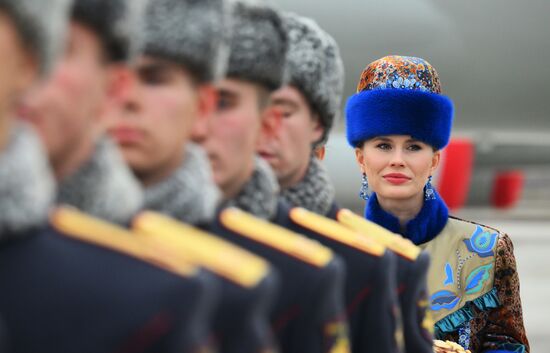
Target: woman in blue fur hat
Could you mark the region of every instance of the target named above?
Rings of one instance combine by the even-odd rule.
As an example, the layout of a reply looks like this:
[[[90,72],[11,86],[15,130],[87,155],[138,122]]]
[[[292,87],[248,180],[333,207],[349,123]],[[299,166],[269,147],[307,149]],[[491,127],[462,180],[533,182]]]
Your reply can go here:
[[[434,320],[436,338],[453,341],[474,352],[529,352],[529,345],[523,324],[518,275],[511,240],[507,235],[493,228],[449,216],[447,207],[431,184],[431,179],[440,162],[442,150],[449,142],[453,117],[453,105],[451,100],[442,94],[438,74],[428,62],[419,58],[399,56],[388,56],[371,63],[362,73],[356,94],[349,99],[347,106],[347,139],[355,149],[356,158],[363,174],[360,196],[367,201],[365,215],[367,219],[409,239],[431,254],[431,265],[428,277],[429,302]]]

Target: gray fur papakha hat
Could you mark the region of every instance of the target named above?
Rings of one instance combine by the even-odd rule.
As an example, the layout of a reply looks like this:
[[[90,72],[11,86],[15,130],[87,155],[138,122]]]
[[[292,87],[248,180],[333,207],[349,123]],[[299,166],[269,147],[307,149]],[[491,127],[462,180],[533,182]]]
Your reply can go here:
[[[71,16],[71,20],[86,26],[97,34],[101,40],[108,56],[108,60],[112,62],[123,62],[131,60],[141,49],[143,39],[141,35],[143,31],[143,14],[148,0],[74,0]]]
[[[0,0],[0,10],[5,12],[12,20],[17,28],[23,42],[35,57],[37,62],[39,71],[43,75],[49,72],[53,65],[65,42],[65,37],[67,26],[67,16],[71,4],[71,0]]]
[[[222,78],[225,74],[229,52],[230,22],[229,5],[226,0],[154,0],[149,3],[146,14],[145,54],[170,60],[181,64],[189,70],[201,82],[213,81]]]
[[[325,142],[335,120],[339,117],[344,87],[344,68],[339,49],[334,39],[319,27],[316,22],[309,18],[299,16],[292,13],[284,13],[283,18],[289,41],[289,45],[287,57],[287,72],[289,84],[297,88],[305,97],[314,112],[318,114],[321,123],[324,128],[324,133],[320,143]]]
[[[251,1],[235,0],[233,4],[233,31],[231,40],[229,64],[227,77],[241,79],[261,84],[271,90],[275,90],[285,82],[285,66],[287,46],[287,36],[283,26],[282,19],[279,12],[262,1]]]

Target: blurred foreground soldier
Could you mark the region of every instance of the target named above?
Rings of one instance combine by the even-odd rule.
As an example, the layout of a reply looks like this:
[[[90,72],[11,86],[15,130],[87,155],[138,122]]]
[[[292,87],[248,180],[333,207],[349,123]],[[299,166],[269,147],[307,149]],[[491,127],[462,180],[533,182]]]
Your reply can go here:
[[[50,77],[34,87],[24,100],[20,115],[35,126],[46,147],[51,165],[59,184],[57,203],[70,205],[90,214],[116,223],[125,224],[141,209],[143,198],[141,187],[123,161],[115,145],[103,135],[99,128],[100,114],[107,104],[113,104],[124,88],[117,75],[119,70],[128,70],[125,66],[139,48],[142,17],[143,8],[147,2],[141,0],[76,0],[72,6],[70,23],[65,44],[65,51],[54,67]]]
[[[41,1],[21,0],[0,0],[0,51],[3,56],[0,74],[0,285],[0,313],[11,352],[55,353],[86,352],[94,353],[127,352],[194,352],[201,349],[205,331],[205,316],[210,305],[210,284],[191,267],[177,275],[122,253],[139,253],[143,250],[130,247],[138,242],[127,243],[116,251],[78,239],[89,238],[110,239],[116,233],[98,221],[71,210],[58,210],[53,213],[48,225],[48,216],[55,197],[54,182],[37,138],[15,122],[15,102],[34,80],[37,72],[46,73],[62,40],[69,2],[58,0]],[[127,236],[118,239],[131,239]]]
[[[349,348],[344,313],[342,293],[343,271],[341,261],[328,249],[313,241],[267,222],[275,220],[280,207],[277,181],[267,163],[256,156],[256,148],[266,110],[270,92],[282,85],[287,44],[287,39],[279,13],[261,3],[247,3],[239,0],[235,5],[234,28],[227,77],[217,85],[220,97],[217,111],[214,118],[206,121],[195,130],[195,137],[202,145],[210,158],[215,180],[224,194],[224,208],[215,224],[207,225],[207,229],[260,255],[271,261],[281,274],[282,289],[271,317],[273,327],[283,352],[348,352]]]
[[[135,80],[122,101],[121,109],[110,111],[105,115],[109,133],[116,141],[126,161],[145,189],[145,208],[165,213],[187,223],[194,224],[210,220],[214,215],[220,199],[220,192],[213,182],[207,158],[199,147],[189,143],[189,138],[195,125],[212,114],[216,104],[216,92],[212,82],[222,74],[226,65],[228,45],[226,35],[228,12],[225,1],[219,0],[196,1],[190,0],[157,0],[150,3],[146,13],[144,52],[136,61],[134,70]]]
[[[196,121],[206,119],[215,109],[216,93],[212,82],[222,74],[227,62],[228,43],[227,34],[229,11],[225,0],[154,0],[147,7],[144,52],[136,61],[134,81],[119,110],[111,110],[106,115],[108,130],[117,142],[124,157],[145,189],[145,208],[171,216],[188,224],[208,222],[214,218],[220,197],[220,192],[212,180],[209,162],[201,148],[188,142]],[[249,353],[273,351],[274,345],[267,314],[275,291],[274,275],[265,261],[220,239],[207,234],[199,234],[196,229],[150,214],[143,214],[133,222],[134,228],[143,240],[165,252],[175,251],[181,256],[188,256],[202,263],[208,269],[217,274],[222,283],[221,302],[214,319],[214,336],[221,352]],[[260,269],[252,282],[242,281],[255,268]]]
[[[397,304],[395,281],[395,255],[385,251],[385,247],[364,237],[321,215],[334,215],[337,209],[334,200],[334,190],[325,168],[314,155],[314,147],[324,142],[337,114],[342,96],[344,75],[342,62],[336,42],[312,20],[287,12],[283,17],[286,31],[289,37],[289,51],[287,57],[287,71],[290,83],[271,94],[271,106],[281,112],[279,122],[274,122],[274,129],[262,136],[259,151],[275,170],[282,188],[281,198],[295,208],[286,213],[280,212],[276,222],[319,241],[341,255],[346,263],[346,303],[350,326],[351,345],[354,352],[395,352],[397,348],[395,311]],[[310,213],[306,209],[321,214]]]
[[[344,82],[344,69],[338,46],[332,37],[321,29],[313,20],[291,14],[285,14],[285,24],[290,40],[290,47],[287,59],[288,84],[271,94],[271,105],[279,111],[281,118],[273,133],[263,135],[259,145],[258,152],[271,166],[275,172],[281,188],[281,197],[292,206],[302,207],[319,214],[333,217],[337,208],[335,204],[335,191],[327,171],[314,153],[315,149],[325,143],[335,120],[339,114]]]

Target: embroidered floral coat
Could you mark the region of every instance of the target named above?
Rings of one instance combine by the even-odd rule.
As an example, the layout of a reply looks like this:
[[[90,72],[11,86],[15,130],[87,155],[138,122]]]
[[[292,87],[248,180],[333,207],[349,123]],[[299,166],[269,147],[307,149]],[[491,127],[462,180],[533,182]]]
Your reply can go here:
[[[435,322],[435,338],[457,342],[474,353],[491,352],[529,352],[529,345],[523,323],[519,281],[513,250],[513,244],[508,236],[493,228],[450,217],[445,227],[435,238],[420,246],[428,251],[432,256],[432,264],[430,268],[428,285],[430,298],[431,313]]]

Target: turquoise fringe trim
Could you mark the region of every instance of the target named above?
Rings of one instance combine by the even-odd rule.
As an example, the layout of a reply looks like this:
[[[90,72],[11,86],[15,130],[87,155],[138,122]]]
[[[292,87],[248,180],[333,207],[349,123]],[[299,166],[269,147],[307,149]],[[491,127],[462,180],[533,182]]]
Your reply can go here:
[[[505,343],[507,344],[502,344],[498,349],[485,352],[483,353],[524,353],[526,352],[526,348],[524,345],[520,344],[513,344]]]
[[[482,296],[477,298],[471,302],[480,310],[482,311],[486,311],[500,306],[500,302],[498,296],[496,288],[493,288],[493,289]]]
[[[470,302],[466,303],[462,308],[438,321],[435,325],[435,334],[436,338],[441,338],[443,334],[454,332],[465,323],[471,320],[475,316],[471,305],[475,305],[479,310],[484,311],[499,307],[500,305],[496,288],[493,288],[492,290]]]

